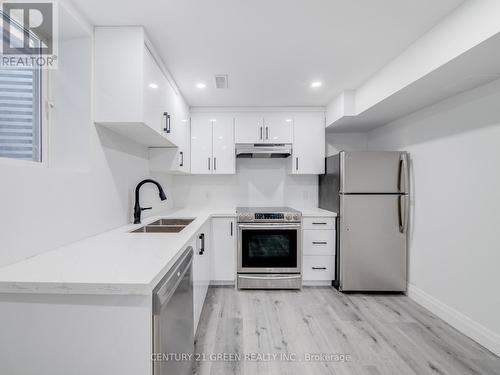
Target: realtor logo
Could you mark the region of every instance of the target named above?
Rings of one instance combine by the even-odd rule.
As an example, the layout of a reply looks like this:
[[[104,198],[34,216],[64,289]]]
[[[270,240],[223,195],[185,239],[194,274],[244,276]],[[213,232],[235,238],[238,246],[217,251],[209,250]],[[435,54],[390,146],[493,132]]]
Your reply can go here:
[[[53,67],[56,58],[55,51],[55,41],[57,41],[55,31],[55,7],[53,2],[49,1],[43,1],[37,2],[35,1],[29,2],[7,1],[2,3],[2,7],[1,11],[2,17],[2,66],[26,66]]]

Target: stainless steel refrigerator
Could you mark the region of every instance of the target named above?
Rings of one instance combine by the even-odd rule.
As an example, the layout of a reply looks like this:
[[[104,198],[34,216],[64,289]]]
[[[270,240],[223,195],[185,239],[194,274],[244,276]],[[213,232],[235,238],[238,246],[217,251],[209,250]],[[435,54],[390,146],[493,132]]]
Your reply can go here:
[[[409,209],[409,187],[408,154],[404,152],[342,152],[336,155],[326,158],[326,173],[319,176],[319,206],[324,209],[338,212],[337,229],[336,275],[335,286],[342,291],[407,291],[407,240]]]

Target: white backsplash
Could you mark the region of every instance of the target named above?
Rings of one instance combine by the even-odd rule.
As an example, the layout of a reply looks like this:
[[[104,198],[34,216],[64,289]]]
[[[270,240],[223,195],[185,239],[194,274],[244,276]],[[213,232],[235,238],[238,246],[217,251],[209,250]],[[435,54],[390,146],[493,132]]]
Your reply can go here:
[[[318,201],[318,175],[288,175],[288,168],[289,159],[237,159],[237,175],[214,175],[174,176],[173,192],[176,207],[213,207],[256,206],[291,206],[297,208],[310,208],[317,207]]]

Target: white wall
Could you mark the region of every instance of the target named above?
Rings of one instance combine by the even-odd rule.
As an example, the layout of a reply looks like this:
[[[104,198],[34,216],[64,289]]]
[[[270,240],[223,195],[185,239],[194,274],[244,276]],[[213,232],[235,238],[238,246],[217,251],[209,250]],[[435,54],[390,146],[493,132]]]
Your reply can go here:
[[[298,208],[308,208],[317,207],[318,197],[318,176],[307,176],[288,175],[288,159],[236,159],[237,175],[220,175],[174,176],[174,201],[176,206],[212,207],[259,206],[269,206],[286,205]]]
[[[411,172],[413,183],[409,268],[410,296],[442,317],[453,325],[495,352],[500,354],[500,300],[497,289],[500,284],[500,239],[499,235],[500,189],[500,79],[490,84],[454,97],[369,133],[368,146],[372,149],[397,149],[409,151],[411,156]]]
[[[326,133],[326,155],[329,156],[334,155],[341,151],[361,151],[367,149],[367,133]]]
[[[149,176],[148,156],[147,150],[107,130],[96,128],[93,123],[91,110],[92,56],[92,29],[81,20],[62,9],[59,13],[61,18],[60,31],[62,40],[59,47],[59,69],[51,73],[51,92],[55,107],[51,114],[51,121],[45,131],[49,136],[46,165],[35,163],[19,163],[7,160],[0,161],[0,192],[2,212],[0,216],[0,267],[57,247],[127,223],[132,217],[133,189],[138,181]],[[160,204],[157,193],[151,186],[144,186],[142,206],[151,205],[158,209],[173,205],[169,177],[163,177],[162,182],[167,193],[168,201]]]

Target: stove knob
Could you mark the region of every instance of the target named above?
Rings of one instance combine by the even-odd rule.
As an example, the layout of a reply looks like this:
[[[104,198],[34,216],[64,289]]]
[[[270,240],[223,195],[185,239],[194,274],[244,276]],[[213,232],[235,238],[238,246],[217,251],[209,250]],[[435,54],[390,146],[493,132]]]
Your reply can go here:
[[[293,220],[298,221],[300,220],[300,218],[299,214],[294,214],[293,216]]]
[[[287,214],[286,217],[286,219],[287,221],[291,221],[292,219],[292,215],[291,214]]]

